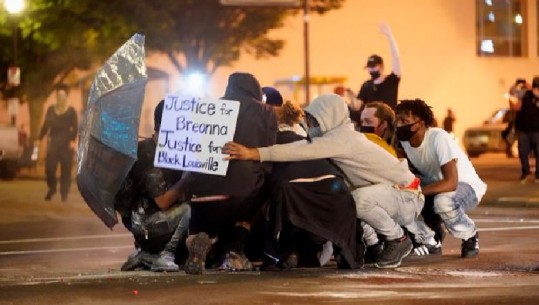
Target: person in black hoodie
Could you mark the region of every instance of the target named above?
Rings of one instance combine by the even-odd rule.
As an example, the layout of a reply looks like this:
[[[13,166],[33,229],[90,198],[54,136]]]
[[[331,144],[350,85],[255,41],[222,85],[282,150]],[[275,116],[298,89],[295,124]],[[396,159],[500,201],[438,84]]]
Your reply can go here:
[[[271,171],[271,164],[254,161],[235,161],[230,162],[226,176],[193,173],[190,185],[192,214],[190,225],[190,235],[187,240],[189,255],[185,267],[186,274],[199,274],[204,272],[206,256],[211,246],[210,237],[218,237],[220,244],[224,246],[225,257],[219,269],[239,271],[252,269],[252,265],[244,254],[244,245],[252,222],[257,212],[268,197],[264,187],[266,178]],[[235,134],[234,141],[251,147],[270,146],[276,143],[277,121],[271,107],[263,104],[261,87],[257,79],[252,74],[235,72],[229,76],[228,84],[223,99],[239,101],[240,105]]]

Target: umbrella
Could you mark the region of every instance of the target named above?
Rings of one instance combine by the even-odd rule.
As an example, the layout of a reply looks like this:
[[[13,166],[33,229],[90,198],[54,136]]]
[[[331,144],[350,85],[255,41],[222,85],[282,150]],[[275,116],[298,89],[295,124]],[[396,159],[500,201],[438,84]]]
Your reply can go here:
[[[147,81],[144,46],[144,35],[135,34],[109,58],[97,72],[91,87],[86,109],[81,126],[79,134],[78,161],[77,166],[77,186],[82,196],[88,205],[101,220],[111,229],[118,221],[114,207],[114,198],[120,187],[137,158],[137,152],[138,132],[145,87]]]

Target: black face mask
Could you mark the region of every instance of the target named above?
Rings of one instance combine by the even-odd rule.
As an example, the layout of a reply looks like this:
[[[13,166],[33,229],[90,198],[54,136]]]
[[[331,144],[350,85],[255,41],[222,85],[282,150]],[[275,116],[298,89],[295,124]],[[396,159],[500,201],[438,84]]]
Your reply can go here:
[[[370,71],[369,74],[370,74],[372,79],[374,80],[379,78],[381,75],[380,71]]]
[[[375,133],[375,127],[373,126],[360,126],[360,132],[363,133]]]
[[[417,131],[412,131],[411,129],[413,126],[414,125],[420,121],[416,121],[416,122],[401,126],[397,127],[396,128],[396,135],[399,141],[408,141],[414,136]]]

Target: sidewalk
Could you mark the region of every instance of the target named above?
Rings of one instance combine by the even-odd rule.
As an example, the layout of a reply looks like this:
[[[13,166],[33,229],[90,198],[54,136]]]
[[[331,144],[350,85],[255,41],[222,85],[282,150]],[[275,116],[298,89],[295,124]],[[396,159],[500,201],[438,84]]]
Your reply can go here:
[[[539,181],[534,182],[533,175],[524,185],[520,181],[520,163],[518,158],[506,158],[504,154],[488,154],[472,160],[478,174],[488,186],[487,192],[483,198],[481,204],[485,206],[531,207],[535,207],[539,208]],[[535,167],[532,159],[531,168]]]

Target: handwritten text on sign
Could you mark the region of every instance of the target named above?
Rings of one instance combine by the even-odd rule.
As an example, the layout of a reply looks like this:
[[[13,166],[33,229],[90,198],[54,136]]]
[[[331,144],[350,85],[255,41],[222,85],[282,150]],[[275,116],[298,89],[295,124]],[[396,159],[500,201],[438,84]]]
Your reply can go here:
[[[234,101],[202,98],[170,94],[165,98],[164,108],[154,163],[155,167],[161,167],[226,176],[229,161],[225,161],[221,150],[225,143],[233,140],[239,109],[239,102]]]

